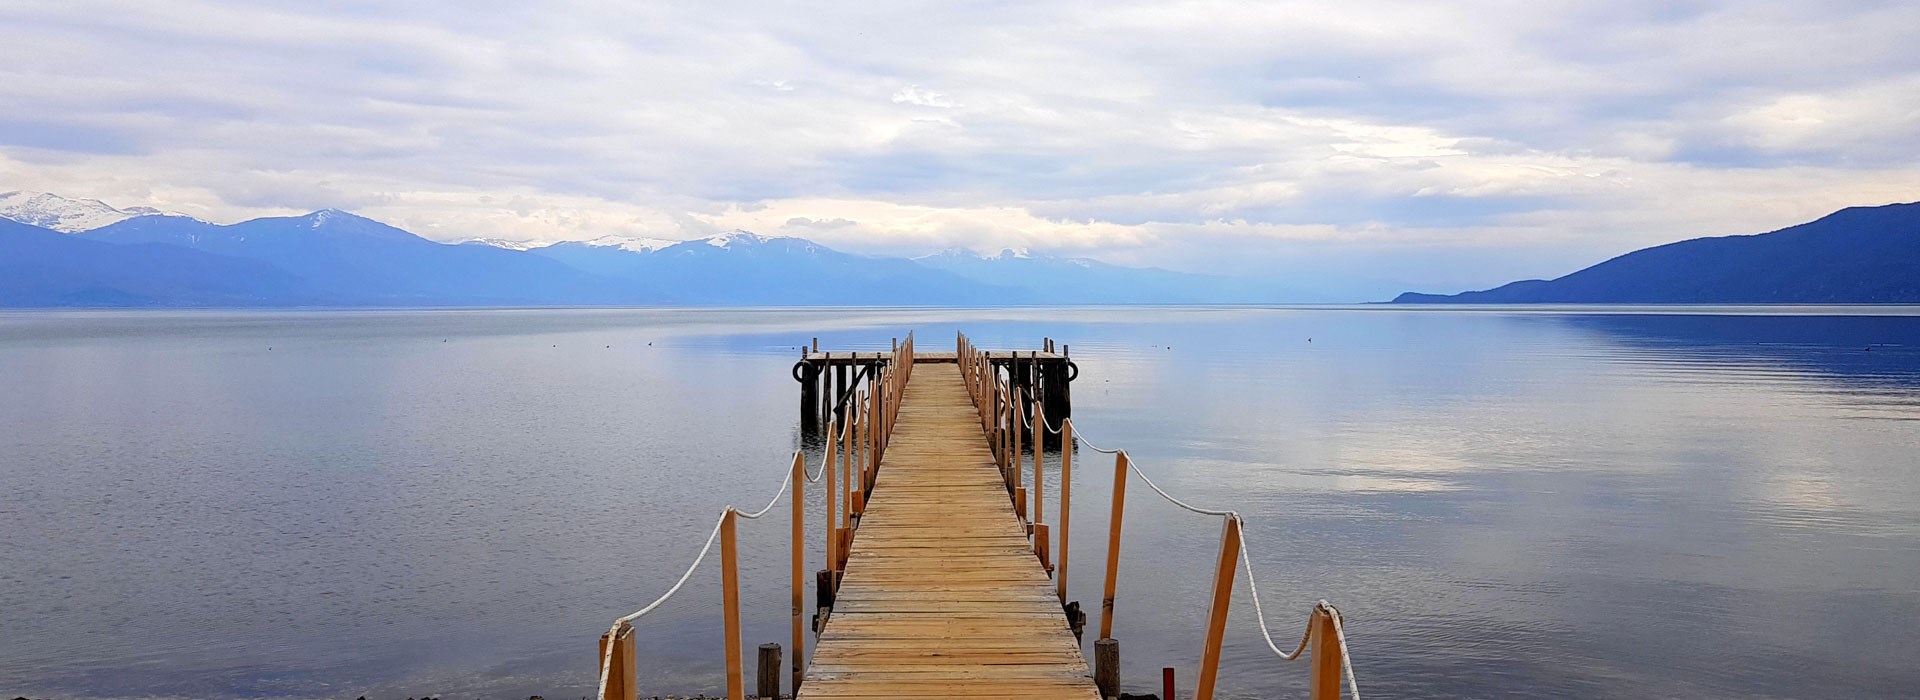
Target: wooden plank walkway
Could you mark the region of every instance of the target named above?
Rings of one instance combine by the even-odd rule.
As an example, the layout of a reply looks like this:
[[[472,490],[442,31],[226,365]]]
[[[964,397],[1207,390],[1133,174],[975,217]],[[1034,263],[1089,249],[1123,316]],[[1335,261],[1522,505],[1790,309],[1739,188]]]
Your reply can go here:
[[[1036,558],[1010,501],[956,364],[918,364],[901,403],[897,423],[855,539],[833,610],[798,693],[802,700],[841,698],[965,698],[971,700],[1053,699],[1096,700],[1100,697],[1048,576]]]

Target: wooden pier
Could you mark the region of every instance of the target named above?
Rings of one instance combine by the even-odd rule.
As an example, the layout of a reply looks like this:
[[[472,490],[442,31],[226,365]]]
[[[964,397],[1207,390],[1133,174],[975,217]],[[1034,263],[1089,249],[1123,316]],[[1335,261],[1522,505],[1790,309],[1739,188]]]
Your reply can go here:
[[[843,576],[798,697],[804,700],[840,698],[1066,698],[1096,700],[1100,697],[1046,568],[1035,555],[1024,524],[1016,513],[957,364],[920,366],[904,395],[900,413],[845,565]]]
[[[1222,524],[1193,699],[1212,700],[1223,636],[1244,546],[1242,522],[1234,511],[1196,508],[1157,488],[1122,450],[1094,449],[1114,455],[1103,591],[1094,663],[1090,669],[1080,641],[1088,621],[1078,602],[1066,600],[1076,439],[1068,386],[1078,371],[1065,351],[1047,338],[1036,351],[983,351],[959,335],[954,353],[919,353],[911,333],[888,352],[820,352],[816,342],[793,368],[802,386],[802,425],[822,438],[817,470],[809,468],[805,452],[795,452],[780,492],[758,512],[725,508],[700,554],[677,583],[651,604],[617,619],[600,641],[599,700],[636,700],[640,694],[633,624],[677,593],[719,543],[727,699],[794,697],[801,699],[946,698],[973,700],[1098,700],[1120,696],[1118,642],[1112,638],[1126,487],[1136,477],[1167,501]],[[783,667],[780,644],[761,644],[755,693],[746,693],[736,529],[769,513],[784,497],[791,507],[791,631]],[[1353,681],[1340,613],[1323,600],[1311,608],[1299,648],[1287,653],[1274,641],[1256,597],[1255,608],[1266,643],[1285,662],[1311,655],[1310,700],[1336,700]],[[824,481],[823,569],[814,574],[815,612],[806,624],[806,488]],[[1041,456],[1057,448],[1060,486],[1049,509]],[[1174,668],[1162,674],[1162,700],[1172,700]],[[808,627],[816,648],[808,659]]]

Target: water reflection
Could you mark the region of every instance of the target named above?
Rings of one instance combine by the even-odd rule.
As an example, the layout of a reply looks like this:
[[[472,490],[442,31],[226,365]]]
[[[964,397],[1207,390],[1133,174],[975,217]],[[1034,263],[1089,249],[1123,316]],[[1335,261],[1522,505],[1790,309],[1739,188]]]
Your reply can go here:
[[[1756,371],[1778,370],[1821,375],[1859,389],[1882,387],[1909,390],[1920,386],[1920,327],[1908,317],[1872,316],[1702,315],[1594,315],[1555,316],[1555,321],[1574,328],[1607,334],[1616,342],[1653,353],[1649,360],[1672,362],[1702,362],[1735,368],[1743,364]]]
[[[1073,387],[1076,420],[1094,441],[1127,447],[1161,485],[1197,503],[1241,510],[1276,638],[1292,637],[1312,600],[1330,598],[1346,611],[1361,680],[1372,697],[1671,696],[1903,697],[1919,680],[1908,659],[1920,644],[1920,469],[1920,318],[1365,309],[654,310],[0,315],[0,607],[0,687],[32,695],[119,696],[587,695],[593,639],[610,618],[669,586],[726,503],[763,503],[800,436],[790,366],[801,344],[875,351],[911,327],[932,348],[963,328],[982,345],[1032,347],[1045,335],[1070,345],[1083,373]],[[1159,502],[1137,486],[1128,502],[1117,625],[1130,684],[1152,686],[1168,664],[1189,688],[1207,601],[1205,571],[1219,525]],[[644,625],[642,673],[651,692],[713,692],[720,688],[716,577],[710,570]],[[742,533],[749,641],[786,638],[784,508]],[[1097,602],[1112,462],[1084,448],[1078,453],[1071,596]],[[1268,656],[1244,604],[1230,625],[1223,691],[1231,698],[1303,693],[1304,673]]]

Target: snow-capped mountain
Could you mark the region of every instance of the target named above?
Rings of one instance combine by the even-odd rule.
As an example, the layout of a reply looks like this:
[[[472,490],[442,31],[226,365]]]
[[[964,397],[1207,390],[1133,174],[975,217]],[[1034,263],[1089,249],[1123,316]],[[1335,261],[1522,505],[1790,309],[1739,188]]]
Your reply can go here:
[[[649,253],[683,242],[678,240],[643,237],[631,237],[610,235],[582,242],[584,245],[602,248],[614,248],[628,252],[637,253]]]
[[[475,237],[456,240],[452,242],[457,245],[469,245],[490,247],[518,251],[527,251],[547,244],[539,241],[506,239],[489,237]]]
[[[741,229],[737,229],[729,232],[703,238],[697,241],[711,247],[723,249],[745,249],[765,245],[770,243],[783,244],[790,242],[799,242],[811,246],[811,242],[791,237],[765,236]]]
[[[638,254],[648,254],[679,246],[688,246],[679,252],[700,251],[703,247],[724,250],[764,250],[770,247],[789,252],[816,253],[828,250],[813,242],[795,237],[767,236],[743,230],[735,230],[720,234],[689,240],[613,235],[586,240],[547,242],[486,237],[479,237],[456,240],[455,244],[480,245],[518,251],[535,251],[546,249],[561,252],[571,249],[605,249]]]
[[[574,245],[598,248],[613,248],[634,253],[647,253],[680,243],[681,240],[611,235],[583,241],[566,241],[556,242],[490,237],[478,237],[455,240],[454,244],[467,245],[478,245],[517,251],[529,251],[556,245]]]
[[[72,199],[48,193],[22,191],[0,192],[0,217],[14,221],[66,233],[76,233],[90,230],[139,216],[164,214],[160,210],[149,207],[132,207],[120,209],[94,199]]]
[[[841,254],[806,239],[783,236],[767,236],[743,230],[734,230],[721,234],[677,243],[660,250],[663,255],[704,256],[731,254],[749,256],[787,255],[792,256],[815,256],[825,254]]]

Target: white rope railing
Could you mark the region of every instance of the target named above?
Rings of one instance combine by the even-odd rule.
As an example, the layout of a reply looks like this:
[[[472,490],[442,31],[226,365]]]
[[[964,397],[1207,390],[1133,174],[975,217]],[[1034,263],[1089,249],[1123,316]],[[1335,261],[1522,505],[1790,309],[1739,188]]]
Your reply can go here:
[[[618,635],[621,629],[656,609],[680,591],[710,552],[719,535],[728,512],[747,519],[758,519],[770,511],[787,492],[792,482],[793,470],[789,467],[779,489],[766,506],[753,513],[741,512],[731,506],[724,508],[720,517],[716,522],[706,541],[690,565],[674,584],[662,595],[641,609],[616,619],[610,630],[610,638]],[[611,661],[614,645],[609,642],[603,655],[597,697],[604,697],[611,668]],[[810,483],[818,480],[827,466],[823,459],[821,469],[818,474],[806,478]],[[796,458],[804,459],[803,455],[796,451]]]
[[[807,470],[803,451],[796,451],[775,495],[761,508],[750,513],[731,506],[724,508],[712,531],[688,567],[667,591],[645,607],[616,619],[606,638],[602,655],[597,698],[606,698],[613,671],[613,655],[623,632],[631,632],[631,624],[657,609],[680,591],[726,532],[722,555],[729,556],[733,537],[729,517],[757,520],[768,514],[794,487],[796,471],[806,483],[818,483],[836,466],[824,454],[817,470]],[[893,367],[877,374],[871,366],[863,368],[855,378],[855,388],[844,395],[835,410],[869,400],[873,414],[862,413],[860,421],[873,433],[873,442],[866,445],[877,465],[877,456],[888,441],[901,394],[911,371],[910,363],[913,357],[913,334],[909,333],[905,343],[897,343]],[[829,435],[829,439],[846,441],[850,453],[854,446],[856,421],[850,419],[842,422],[840,435]],[[799,602],[800,531],[796,523],[795,538],[795,602]],[[794,620],[796,645],[799,639],[799,619],[797,611]],[[858,388],[860,377],[871,377],[866,388]],[[729,612],[729,635],[733,634],[732,628],[734,612]],[[795,518],[800,517],[801,503],[795,503]],[[632,678],[622,678],[631,692]],[[828,493],[829,507],[837,495]],[[736,681],[730,667],[730,685]],[[734,586],[730,577],[725,585]],[[728,665],[735,665],[731,656]]]
[[[599,677],[599,689],[595,697],[604,699],[611,669],[612,656],[615,645],[610,641],[619,635],[623,627],[629,626],[634,621],[651,612],[676,594],[690,578],[712,549],[726,516],[724,510],[706,541],[690,565],[680,577],[666,592],[651,603],[637,611],[616,619],[609,631],[609,643],[605,644]]]
[[[829,466],[823,458],[821,462],[821,466],[819,470],[810,475],[804,475],[805,479],[807,483],[818,483],[823,477],[827,468]]]
[[[728,508],[734,511],[740,517],[748,519],[758,519],[770,511],[786,493],[792,482],[793,470],[789,467],[779,489],[770,501],[761,509],[752,513],[741,512],[731,507]]]
[[[1323,599],[1316,602],[1300,641],[1292,652],[1283,651],[1271,635],[1271,627],[1265,615],[1244,527],[1245,520],[1234,510],[1202,508],[1183,501],[1159,486],[1140,468],[1137,461],[1129,455],[1126,461],[1128,473],[1137,477],[1163,499],[1180,508],[1199,515],[1229,519],[1239,524],[1240,559],[1246,571],[1249,596],[1252,600],[1259,628],[1266,645],[1276,657],[1284,661],[1295,661],[1305,651],[1312,637],[1312,615],[1324,613],[1332,619],[1336,641],[1340,650],[1342,672],[1349,695],[1354,700],[1361,698],[1347,646],[1343,619],[1336,607]],[[1076,424],[1073,432],[1076,443],[1101,454],[1123,454],[1123,449],[1102,447],[1085,437]],[[1063,417],[1057,424],[1049,417],[1042,414],[1039,429],[1053,435],[1061,435],[1071,419]],[[1033,420],[1022,411],[1008,411],[1019,415],[1018,424],[1028,431],[1037,429]],[[996,427],[1009,428],[1011,420],[996,418]]]
[[[1250,549],[1246,541],[1244,526],[1241,530],[1241,555],[1242,561],[1248,572],[1248,586],[1260,630],[1267,645],[1274,654],[1285,661],[1295,660],[1305,650],[1311,635],[1310,625],[1304,632],[1297,648],[1291,653],[1281,651],[1271,635],[1269,625],[1266,620],[1255,580]],[[1323,599],[1320,604],[1326,604]]]
[[[1241,559],[1246,570],[1249,596],[1252,600],[1259,628],[1268,648],[1279,658],[1285,661],[1297,660],[1311,638],[1311,625],[1304,631],[1300,643],[1292,653],[1283,652],[1273,638],[1257,588],[1257,577],[1247,541],[1244,520],[1236,511],[1200,508],[1178,499],[1154,483],[1139,466],[1138,462],[1129,455],[1128,464],[1129,471],[1169,503],[1196,514],[1234,519],[1243,525],[1240,529]],[[1342,669],[1350,696],[1354,700],[1361,699],[1352,667],[1351,655],[1347,653],[1343,622],[1337,609],[1322,598],[1316,604],[1316,608],[1323,609],[1333,617],[1337,640],[1341,648]],[[1076,425],[1075,438],[1081,439]],[[1108,453],[1118,453],[1118,449]]]

